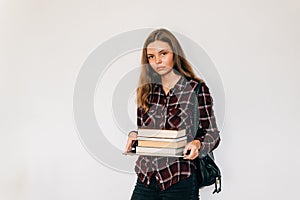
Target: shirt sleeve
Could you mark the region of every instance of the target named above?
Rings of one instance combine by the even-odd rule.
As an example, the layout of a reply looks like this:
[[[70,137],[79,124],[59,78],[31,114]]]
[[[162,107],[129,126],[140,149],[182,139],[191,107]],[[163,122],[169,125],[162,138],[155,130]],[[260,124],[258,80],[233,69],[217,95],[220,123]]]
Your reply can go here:
[[[217,127],[216,120],[214,115],[213,106],[213,100],[211,95],[210,94],[209,89],[205,83],[202,83],[201,87],[198,94],[198,98],[199,120],[199,125],[197,133],[195,139],[199,139],[201,143],[201,146],[199,151],[200,157],[203,157],[213,150],[219,145],[220,139],[219,131]]]
[[[142,109],[141,108],[137,108],[137,128],[140,128],[142,125]],[[129,136],[131,132],[136,132],[134,133],[138,134],[138,131],[136,130],[132,130],[128,133],[128,137]]]
[[[142,125],[142,119],[143,121],[142,116],[142,108],[139,108],[138,106],[137,111],[137,126],[139,129]]]

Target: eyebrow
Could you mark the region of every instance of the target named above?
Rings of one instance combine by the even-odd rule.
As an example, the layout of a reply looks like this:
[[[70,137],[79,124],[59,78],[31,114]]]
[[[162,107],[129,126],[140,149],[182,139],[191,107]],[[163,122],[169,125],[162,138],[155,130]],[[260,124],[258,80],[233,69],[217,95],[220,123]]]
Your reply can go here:
[[[164,51],[169,51],[169,49],[163,49],[158,52],[159,53],[160,53]],[[152,54],[148,54],[147,52],[147,55],[154,55]]]

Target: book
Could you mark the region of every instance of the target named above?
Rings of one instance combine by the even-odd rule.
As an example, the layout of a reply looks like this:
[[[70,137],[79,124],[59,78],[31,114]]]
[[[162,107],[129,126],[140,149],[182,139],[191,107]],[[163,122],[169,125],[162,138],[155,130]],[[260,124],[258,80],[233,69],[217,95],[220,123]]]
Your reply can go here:
[[[186,141],[182,141],[174,143],[170,142],[165,142],[149,141],[138,141],[138,145],[141,147],[152,147],[169,148],[177,148],[185,146],[187,143]]]
[[[142,137],[138,136],[137,138],[138,142],[138,146],[147,147],[154,147],[175,148],[184,147],[187,143],[187,137],[185,136],[178,138],[173,139],[167,138],[156,138]]]
[[[124,155],[137,156],[141,155],[150,156],[157,156],[172,157],[178,157],[176,158],[184,157],[184,155],[182,154],[175,154],[177,155],[171,154],[162,154],[158,155],[149,153],[140,153],[126,152],[121,153]]]
[[[151,129],[138,129],[138,136],[145,137],[165,138],[176,138],[181,137],[186,135],[186,133],[185,129],[179,130],[169,130]]]
[[[137,136],[137,140],[153,141],[157,141],[170,142],[177,142],[182,141],[187,139],[187,136],[180,137],[176,138],[163,138],[149,137]]]
[[[136,147],[136,151],[137,155],[139,153],[146,153],[158,155],[163,155],[167,154],[176,155],[182,155],[183,153],[184,147],[178,148],[163,148],[147,147],[142,147],[138,146]]]

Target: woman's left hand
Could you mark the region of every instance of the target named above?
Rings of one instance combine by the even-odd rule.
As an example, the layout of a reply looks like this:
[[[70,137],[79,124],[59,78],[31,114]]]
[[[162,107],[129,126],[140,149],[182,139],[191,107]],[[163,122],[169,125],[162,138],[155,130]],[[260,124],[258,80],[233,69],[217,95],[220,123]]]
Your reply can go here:
[[[183,151],[184,157],[182,158],[192,160],[198,157],[199,153],[198,152],[201,146],[201,142],[198,140],[194,140],[190,142],[185,146],[184,153]],[[189,153],[187,156],[187,152],[189,152]]]

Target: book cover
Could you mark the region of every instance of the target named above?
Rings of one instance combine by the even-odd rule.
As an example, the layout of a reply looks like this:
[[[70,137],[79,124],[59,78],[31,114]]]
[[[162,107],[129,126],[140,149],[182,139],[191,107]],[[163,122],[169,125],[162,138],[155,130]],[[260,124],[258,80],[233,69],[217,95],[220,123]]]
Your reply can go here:
[[[185,129],[179,130],[169,130],[151,129],[138,129],[138,136],[145,137],[165,138],[176,138],[181,137],[186,135],[186,131]]]
[[[187,136],[185,136],[177,138],[165,138],[149,137],[145,137],[139,136],[138,135],[137,140],[149,141],[153,141],[168,142],[177,142],[185,140],[187,140]]]
[[[143,141],[138,141],[138,146],[143,147],[152,147],[169,148],[178,148],[183,147],[187,144],[186,140],[181,141],[177,142],[168,142],[152,141],[145,141],[141,140]]]
[[[159,155],[162,154],[162,155],[165,154],[170,154],[174,155],[183,154],[184,147],[178,148],[161,148],[147,147],[143,147],[137,146],[136,149],[136,153],[147,153]]]
[[[177,148],[185,146],[187,143],[187,137],[185,136],[178,138],[173,138],[175,139],[169,138],[158,138],[142,137],[138,136],[138,146],[149,147],[154,147],[171,148]]]

